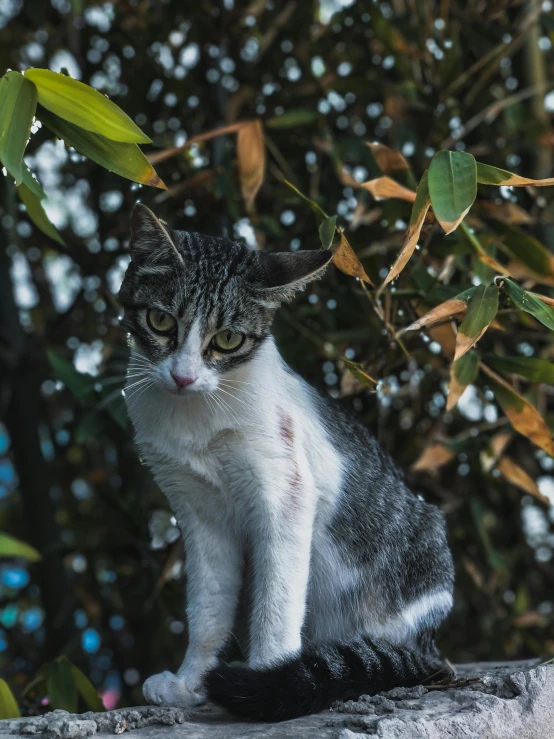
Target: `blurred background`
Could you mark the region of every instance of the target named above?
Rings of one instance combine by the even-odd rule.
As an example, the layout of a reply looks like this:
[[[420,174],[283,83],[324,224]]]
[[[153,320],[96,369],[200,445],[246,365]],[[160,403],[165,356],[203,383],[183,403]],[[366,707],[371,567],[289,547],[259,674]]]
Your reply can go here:
[[[169,0],[0,0],[0,70],[39,67],[61,70],[109,95],[154,141],[145,153],[180,145],[215,128],[241,120],[262,120],[268,160],[265,179],[253,207],[246,210],[237,179],[235,134],[224,135],[195,144],[155,164],[168,192],[129,183],[68,149],[43,128],[33,136],[26,160],[47,190],[46,211],[66,240],[63,248],[34,227],[16,200],[10,178],[0,178],[0,529],[38,549],[42,559],[34,564],[24,557],[0,559],[0,668],[26,713],[48,709],[44,688],[28,689],[42,664],[64,654],[92,680],[107,707],[141,704],[141,682],[154,672],[178,667],[187,643],[183,610],[183,556],[179,533],[165,501],[137,456],[121,398],[128,348],[118,324],[118,290],[129,259],[126,246],[130,211],[138,197],[176,229],[226,234],[271,251],[320,246],[314,214],[283,182],[283,176],[339,220],[368,273],[378,285],[402,245],[412,205],[399,199],[378,201],[355,184],[380,176],[380,169],[366,142],[378,141],[402,152],[418,181],[436,149],[468,150],[479,160],[535,178],[553,175],[554,19],[551,0],[391,0],[384,2],[337,0],[199,0],[193,4]],[[444,411],[454,337],[452,325],[404,335],[404,352],[393,333],[445,298],[495,275],[457,237],[430,226],[395,290],[384,293],[385,321],[355,279],[334,270],[279,313],[275,334],[286,360],[306,378],[356,410],[406,471],[413,488],[445,511],[457,572],[455,607],[438,640],[444,654],[454,661],[554,656],[554,459],[511,429],[483,377],[470,386],[453,412]],[[483,188],[474,223],[487,237],[537,240],[554,252],[554,193],[550,188]],[[553,334],[529,316],[506,310],[480,343],[490,353],[554,359]],[[553,387],[515,380],[551,425],[554,414]],[[529,476],[525,483],[487,463],[492,445]],[[346,371],[341,356],[359,363],[380,383],[373,393]],[[554,296],[554,277],[539,280],[542,294]]]

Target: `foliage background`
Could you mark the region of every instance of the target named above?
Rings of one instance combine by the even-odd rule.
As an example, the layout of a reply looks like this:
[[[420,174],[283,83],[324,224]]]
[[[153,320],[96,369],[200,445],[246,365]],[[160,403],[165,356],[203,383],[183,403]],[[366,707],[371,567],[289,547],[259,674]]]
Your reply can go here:
[[[164,149],[235,120],[259,118],[264,122],[268,159],[267,173],[253,210],[246,212],[237,179],[235,136],[220,136],[155,165],[169,192],[139,188],[89,162],[41,130],[32,139],[28,160],[48,192],[45,208],[68,244],[64,250],[30,225],[7,177],[0,178],[0,455],[0,528],[33,544],[44,556],[38,565],[4,559],[0,565],[0,669],[18,696],[42,662],[64,653],[90,676],[109,706],[141,703],[140,683],[153,672],[178,666],[187,642],[182,610],[182,551],[164,500],[136,455],[119,396],[128,350],[118,324],[117,292],[127,260],[128,215],[138,196],[175,228],[233,235],[277,251],[320,246],[314,215],[282,182],[284,175],[339,220],[374,282],[382,280],[403,242],[411,204],[396,200],[375,202],[369,193],[344,184],[343,170],[360,182],[380,175],[365,141],[379,141],[403,152],[418,180],[437,148],[464,149],[485,162],[530,176],[552,175],[554,72],[552,3],[466,0],[368,2],[232,0],[194,2],[127,0],[95,4],[78,0],[1,0],[0,5],[0,71],[38,66],[60,69],[106,93]],[[435,335],[405,334],[406,357],[356,281],[334,270],[280,313],[275,330],[285,358],[304,376],[361,412],[386,448],[408,470],[432,440],[442,445],[423,469],[407,472],[414,489],[444,509],[457,565],[456,605],[439,638],[443,652],[453,661],[553,655],[553,508],[522,492],[482,464],[482,453],[499,432],[509,428],[482,376],[451,413],[444,410],[454,334],[449,323]],[[382,295],[387,322],[400,328],[443,299],[447,285],[451,295],[492,277],[458,237],[430,227],[395,289]],[[517,226],[554,251],[554,195],[550,189],[480,189],[498,217],[485,226],[496,239],[515,226],[505,204],[516,203],[529,215]],[[506,309],[479,344],[488,352],[553,359],[552,334],[529,317]],[[553,459],[516,434],[507,451],[554,504]],[[356,384],[340,360],[341,355],[362,363],[381,382],[375,394]],[[552,387],[534,384],[530,397],[549,422],[553,412]],[[42,694],[29,694],[25,710],[44,710]],[[552,275],[538,281],[543,294],[554,296]]]

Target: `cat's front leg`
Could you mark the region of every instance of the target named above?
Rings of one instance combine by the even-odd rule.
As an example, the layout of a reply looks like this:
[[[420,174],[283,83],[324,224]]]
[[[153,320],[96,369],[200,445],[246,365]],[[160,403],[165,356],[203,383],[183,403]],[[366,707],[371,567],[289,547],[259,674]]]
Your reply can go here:
[[[306,601],[313,520],[310,507],[284,504],[277,510],[267,510],[263,516],[265,520],[254,543],[253,578],[254,582],[251,624],[249,664],[254,667],[269,665],[288,655],[298,652],[301,646],[301,632],[305,617]]]
[[[154,704],[187,707],[198,705],[206,700],[202,684],[204,675],[217,664],[218,655],[230,636],[238,600],[242,575],[242,557],[238,543],[221,522],[209,521],[189,509],[180,523],[184,533],[187,582],[187,614],[189,642],[184,661],[176,674],[165,672],[152,676],[144,683],[143,692],[147,701]]]

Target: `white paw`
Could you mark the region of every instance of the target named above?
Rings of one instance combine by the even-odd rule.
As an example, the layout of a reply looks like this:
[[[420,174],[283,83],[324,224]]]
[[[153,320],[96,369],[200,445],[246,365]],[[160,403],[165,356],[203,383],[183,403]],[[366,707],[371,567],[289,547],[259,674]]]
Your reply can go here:
[[[151,677],[146,680],[143,686],[143,694],[145,698],[150,704],[189,708],[204,703],[206,698],[200,685],[189,686],[185,680],[168,671],[166,671]]]

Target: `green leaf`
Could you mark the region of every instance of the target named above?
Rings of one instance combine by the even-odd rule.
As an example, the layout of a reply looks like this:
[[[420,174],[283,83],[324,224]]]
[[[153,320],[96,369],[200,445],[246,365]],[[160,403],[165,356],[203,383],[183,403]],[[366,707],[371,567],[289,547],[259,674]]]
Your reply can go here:
[[[274,129],[287,128],[295,127],[301,125],[312,124],[318,119],[319,115],[316,110],[304,109],[294,109],[284,112],[282,115],[273,117],[269,119],[265,122],[266,127]]]
[[[20,712],[16,701],[7,683],[2,679],[0,679],[0,720],[12,719],[20,717]]]
[[[106,169],[135,182],[163,189],[168,189],[162,181],[137,145],[133,143],[124,143],[111,140],[102,135],[85,130],[73,124],[46,110],[40,110],[40,121],[68,145],[74,148],[83,155]]]
[[[38,181],[34,176],[25,163],[23,161],[23,173],[22,184],[36,196],[40,200],[44,199],[46,195],[42,187]]]
[[[525,265],[535,273],[544,276],[549,276],[554,274],[554,257],[550,251],[539,241],[535,238],[512,226],[495,222],[494,226],[494,230],[502,235],[502,239],[498,241],[498,246]]]
[[[56,377],[61,380],[83,405],[87,405],[89,400],[94,397],[94,392],[93,381],[89,375],[82,374],[75,369],[73,363],[63,358],[53,350],[49,349],[46,353],[49,362]]]
[[[151,141],[119,107],[93,88],[85,84],[59,73],[44,69],[34,69],[25,71],[25,77],[36,85],[38,96],[38,101],[43,107],[67,121],[87,130],[101,135],[114,141],[130,143],[151,143]]]
[[[471,348],[482,336],[495,316],[498,310],[499,290],[495,285],[486,286],[480,285],[476,289],[474,294],[469,303],[467,312],[459,328],[456,340],[456,345],[455,360],[457,360]]]
[[[310,206],[319,222],[328,218],[327,214],[325,213],[317,203],[301,193],[291,182],[285,179],[284,182],[291,190]]]
[[[530,293],[522,289],[515,283],[511,280],[506,278],[503,284],[503,289],[516,307],[532,315],[544,325],[554,331],[554,309],[540,300]]]
[[[428,172],[428,184],[432,207],[438,221],[447,234],[455,230],[469,210],[475,199],[477,191],[477,176],[476,163],[473,156],[465,152],[452,152],[443,150],[436,153],[432,160]]]
[[[39,198],[34,191],[29,188],[25,184],[21,184],[17,189],[19,197],[26,207],[27,214],[32,222],[46,235],[65,247],[65,243],[62,237],[48,218],[42,206]]]
[[[20,557],[30,562],[35,562],[41,560],[41,555],[35,548],[24,542],[4,532],[0,532],[0,557]]]
[[[37,104],[37,92],[35,86],[18,72],[10,71],[3,76],[0,80],[0,160],[15,180],[18,185],[23,181],[23,155],[30,135],[30,131]]]
[[[477,179],[480,184],[523,187],[531,185],[538,186],[547,186],[554,185],[554,178],[540,179],[526,178],[503,169],[498,168],[477,162]]]
[[[324,249],[328,249],[331,245],[333,241],[335,233],[337,216],[336,215],[327,218],[320,223],[319,228],[319,234],[322,246]]]
[[[378,385],[378,381],[373,378],[366,373],[361,364],[353,362],[343,357],[341,359],[352,374],[359,382],[374,391]]]
[[[485,357],[488,364],[492,366],[495,370],[511,374],[516,374],[532,381],[554,385],[554,364],[543,359],[526,357],[512,356],[501,356],[490,354]]]
[[[512,175],[512,173],[506,170],[498,168],[478,162],[476,162],[477,178],[478,183],[482,184],[499,186],[502,185],[510,179]]]
[[[477,377],[478,374],[480,361],[479,356],[475,350],[470,350],[459,359],[453,363],[453,372],[455,377],[459,384],[465,387],[473,383]]]
[[[68,664],[75,682],[76,688],[88,707],[92,710],[98,712],[104,712],[106,709],[96,689],[91,682],[77,666],[68,661]]]
[[[75,679],[71,669],[70,664],[66,658],[60,657],[48,665],[47,680],[47,692],[50,703],[54,709],[60,709],[68,711],[70,713],[76,713],[77,709],[77,688]]]

